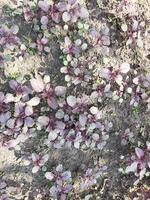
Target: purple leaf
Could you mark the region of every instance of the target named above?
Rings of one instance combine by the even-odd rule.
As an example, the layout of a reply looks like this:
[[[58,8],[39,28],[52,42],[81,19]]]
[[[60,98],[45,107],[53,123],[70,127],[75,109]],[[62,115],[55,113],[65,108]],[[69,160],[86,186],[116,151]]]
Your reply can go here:
[[[68,12],[64,12],[62,16],[63,21],[66,22],[70,21],[71,19],[71,17],[69,13]]]
[[[21,102],[19,102],[15,104],[15,116],[17,116],[24,111],[24,104]]]
[[[68,4],[71,4],[72,5],[76,3],[78,1],[76,0],[68,0]]]
[[[64,111],[60,109],[60,110],[57,111],[55,115],[56,117],[56,118],[60,119],[64,118]]]
[[[60,21],[60,14],[58,13],[52,13],[51,16],[53,21],[57,23],[61,22]]]
[[[59,164],[56,168],[57,173],[58,172],[62,172],[63,171],[63,167],[62,164]]]
[[[8,148],[12,148],[16,147],[19,143],[20,142],[16,139],[17,140],[13,139],[15,140],[9,140],[8,143]]]
[[[34,166],[32,169],[32,173],[37,173],[39,171],[40,167],[38,166]]]
[[[111,73],[109,69],[105,68],[103,69],[102,69],[100,73],[100,77],[104,78],[108,80],[110,77],[110,73]]]
[[[49,122],[49,118],[45,116],[40,116],[38,119],[38,123],[43,126],[47,126]]]
[[[46,171],[45,176],[48,180],[53,180],[54,176],[55,175],[51,172],[47,172]]]
[[[101,37],[101,38],[103,45],[108,46],[110,45],[110,40],[109,36],[104,35],[104,36]]]
[[[74,147],[78,149],[80,148],[80,143],[81,142],[77,141],[75,142],[74,143]]]
[[[43,156],[42,159],[42,163],[41,164],[43,165],[48,161],[49,157],[49,155],[47,154]]]
[[[66,87],[62,86],[58,86],[56,87],[55,88],[55,93],[57,96],[61,96],[65,95],[66,91]]]
[[[40,21],[42,25],[47,25],[48,23],[48,17],[46,16],[42,16],[41,20]]]
[[[32,13],[29,6],[25,6],[24,5],[23,10],[24,17],[27,22],[31,20],[32,16]]]
[[[83,7],[81,7],[80,10],[80,16],[82,19],[90,17],[89,16],[89,14],[87,9]]]
[[[85,126],[87,121],[87,117],[83,114],[80,114],[79,117],[79,121],[81,125],[81,126]]]
[[[56,131],[51,131],[48,136],[48,139],[51,141],[53,141],[57,138],[58,134]]]
[[[58,193],[56,186],[52,186],[50,189],[50,193],[53,197],[57,197],[57,191]]]
[[[25,120],[25,125],[28,127],[32,127],[34,125],[34,121],[31,117],[27,117]]]
[[[133,162],[131,165],[126,168],[125,172],[127,173],[132,172],[136,172],[137,168],[138,162]]]
[[[10,112],[6,112],[8,113],[4,113],[0,114],[0,121],[3,125],[4,124],[7,122],[11,115]]]
[[[40,98],[38,97],[34,97],[26,103],[30,106],[37,106],[40,102]]]
[[[6,104],[12,102],[14,102],[15,98],[14,98],[13,94],[9,93],[7,93],[5,97],[5,102]]]
[[[68,96],[67,98],[67,102],[69,106],[74,107],[76,105],[76,101],[77,101],[75,96]]]
[[[57,9],[61,12],[64,12],[67,8],[67,3],[63,2],[59,2],[57,5]]]
[[[19,30],[19,27],[17,25],[13,25],[15,26],[12,26],[10,30],[13,34],[17,34]]]
[[[5,182],[0,182],[0,190],[4,189],[7,185]]]
[[[95,133],[92,135],[92,138],[96,141],[100,140],[99,139],[99,134]]]
[[[57,101],[56,102],[55,98],[52,97],[48,99],[47,102],[50,107],[55,110],[58,106]]]
[[[60,199],[61,200],[66,200],[67,199],[67,195],[65,194],[61,194]]]
[[[29,116],[33,114],[33,110],[32,106],[26,106],[25,111],[26,116]]]
[[[43,11],[48,12],[50,5],[47,5],[49,4],[45,1],[39,1],[38,5]]]
[[[16,90],[17,86],[18,88],[18,84],[15,80],[11,80],[10,82],[9,80],[9,85],[11,89]]]
[[[41,40],[41,42],[44,46],[45,45],[48,43],[48,39],[45,37],[44,36]]]
[[[124,74],[128,73],[129,69],[130,71],[130,65],[127,63],[123,63],[120,65],[120,69],[121,73],[126,73]]]
[[[7,121],[7,125],[6,123],[7,127],[9,127],[11,129],[13,129],[15,125],[15,119],[10,119]]]
[[[30,80],[31,85],[34,90],[39,93],[40,91],[41,93],[44,89],[44,85],[43,81],[39,76],[37,79],[33,78]]]
[[[90,108],[90,110],[91,114],[96,115],[98,112],[98,108],[93,106]]]
[[[135,152],[138,158],[141,159],[144,157],[144,151],[141,149],[137,147],[135,148]]]
[[[35,162],[39,159],[39,155],[35,154],[37,153],[32,153],[32,156],[31,154],[33,162]]]
[[[57,121],[56,124],[56,128],[60,130],[64,130],[65,128],[65,124],[61,121]]]

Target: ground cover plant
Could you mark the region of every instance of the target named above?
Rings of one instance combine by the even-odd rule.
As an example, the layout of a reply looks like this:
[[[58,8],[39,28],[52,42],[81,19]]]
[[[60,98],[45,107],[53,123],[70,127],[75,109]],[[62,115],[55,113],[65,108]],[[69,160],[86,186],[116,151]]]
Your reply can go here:
[[[114,1],[110,0],[106,1],[64,0],[25,0],[11,0],[7,2],[0,1],[1,8],[0,17],[0,103],[0,147],[1,153],[0,160],[0,200],[18,199],[31,200],[42,200],[51,199],[64,200],[93,199],[109,200],[113,199],[138,200],[150,200],[150,139],[149,135],[150,127],[150,44],[150,19],[149,2],[145,0],[141,1],[128,0]]]

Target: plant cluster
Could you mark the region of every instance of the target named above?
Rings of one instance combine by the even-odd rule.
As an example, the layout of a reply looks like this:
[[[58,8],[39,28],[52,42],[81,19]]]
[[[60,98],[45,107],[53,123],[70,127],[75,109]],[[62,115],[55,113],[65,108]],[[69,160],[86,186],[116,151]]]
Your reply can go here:
[[[145,148],[144,150],[138,147],[135,148],[135,155],[132,155],[131,158],[131,165],[129,165],[126,169],[126,173],[133,172],[134,172],[137,177],[138,175],[141,180],[146,173],[146,169],[150,168],[149,154],[150,144],[147,142],[146,150]]]
[[[95,25],[90,17],[88,9],[77,0],[59,1],[34,1],[17,5],[17,9],[20,8],[26,23],[30,25],[36,37],[22,43],[17,34],[20,28],[16,25],[9,28],[5,27],[0,28],[0,48],[14,51],[15,46],[17,46],[15,55],[20,56],[22,60],[24,56],[30,50],[38,53],[41,57],[42,61],[50,54],[51,50],[50,44],[53,39],[59,44],[60,52],[60,60],[62,64],[60,71],[64,76],[65,84],[61,85],[52,81],[50,76],[46,72],[42,73],[36,73],[28,78],[23,78],[20,80],[10,80],[7,92],[2,90],[0,93],[0,142],[1,146],[10,149],[20,149],[21,144],[31,139],[40,137],[40,145],[41,149],[37,147],[29,158],[33,166],[32,171],[35,174],[42,172],[51,185],[50,190],[50,196],[54,198],[63,200],[67,199],[69,194],[74,191],[76,185],[71,171],[66,170],[61,163],[53,169],[49,169],[48,165],[50,157],[50,152],[51,148],[60,149],[64,147],[80,149],[81,150],[104,151],[116,126],[114,120],[111,120],[114,116],[108,105],[118,104],[118,106],[126,104],[130,110],[135,109],[143,109],[148,113],[150,109],[150,76],[145,70],[134,68],[134,64],[121,60],[119,64],[106,62],[111,53],[111,48],[113,44],[113,39],[112,30],[116,27],[107,21],[103,21]],[[136,151],[128,158],[125,173],[134,173],[141,180],[145,175],[148,176],[148,171],[150,167],[150,145],[147,139],[145,148],[136,141],[135,133],[134,129],[129,126],[122,130],[117,130],[121,145]],[[133,49],[144,48],[144,41],[147,35],[146,26],[146,21],[128,13],[119,25],[120,35],[123,39],[122,44],[134,51]],[[98,183],[98,179],[107,171],[106,165],[98,162],[93,168],[87,167],[77,178],[79,192],[87,190]],[[128,6],[127,2],[121,1],[115,9],[120,12]],[[5,59],[4,55],[0,55],[0,64],[4,63]],[[7,200],[7,197],[2,192],[1,200]],[[5,183],[0,183],[0,189],[6,187]],[[137,130],[140,128],[135,126]]]
[[[2,133],[3,137],[1,140],[1,142],[4,146],[13,147],[18,144],[20,140],[27,139],[31,132],[36,130],[40,131],[44,131],[47,133],[47,137],[43,143],[49,147],[61,148],[63,146],[71,147],[72,145],[76,148],[89,148],[96,149],[94,148],[102,149],[110,135],[108,134],[112,127],[112,123],[107,120],[104,115],[99,109],[89,96],[85,95],[77,96],[70,95],[66,95],[66,87],[62,86],[58,86],[54,87],[50,82],[50,78],[47,74],[43,78],[39,75],[35,78],[31,78],[30,83],[32,85],[26,85],[13,80],[9,81],[10,89],[10,93],[5,94],[1,91],[0,112],[0,120],[2,127]]]

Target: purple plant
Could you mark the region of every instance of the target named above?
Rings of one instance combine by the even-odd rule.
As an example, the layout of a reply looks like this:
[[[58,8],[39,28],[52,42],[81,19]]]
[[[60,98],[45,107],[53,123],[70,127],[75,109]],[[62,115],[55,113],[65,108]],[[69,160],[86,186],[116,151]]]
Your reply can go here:
[[[76,0],[54,1],[40,0],[35,6],[35,2],[31,1],[18,7],[23,13],[25,21],[31,24],[36,34],[32,33],[36,37],[30,44],[30,34],[25,38],[27,43],[29,38],[29,44],[22,44],[16,35],[20,29],[16,24],[10,28],[0,28],[0,46],[4,51],[6,47],[13,51],[16,58],[26,55],[26,51],[33,53],[30,48],[36,49],[44,62],[52,49],[50,47],[51,38],[58,42],[61,52],[61,57],[63,66],[60,71],[65,74],[65,80],[67,83],[67,87],[59,85],[53,84],[49,76],[39,69],[38,74],[32,75],[29,81],[25,77],[20,81],[10,80],[8,92],[0,92],[0,145],[5,148],[21,150],[22,143],[29,139],[33,138],[39,141],[41,146],[35,147],[35,152],[29,157],[33,165],[32,172],[36,174],[42,170],[46,177],[53,185],[50,189],[50,198],[64,200],[68,198],[70,192],[76,192],[77,184],[79,193],[92,187],[99,184],[98,179],[105,174],[107,167],[100,162],[94,159],[94,164],[93,168],[83,168],[84,173],[73,179],[70,170],[65,171],[60,163],[54,170],[47,171],[49,156],[49,152],[51,148],[61,149],[62,147],[73,148],[80,150],[94,150],[102,151],[108,141],[113,125],[110,121],[112,119],[116,123],[119,115],[116,112],[115,106],[124,102],[130,110],[128,105],[138,107],[138,112],[143,114],[144,108],[147,114],[150,109],[150,98],[149,94],[150,80],[149,74],[133,65],[134,61],[130,59],[130,64],[126,62],[122,55],[119,55],[119,61],[115,59],[110,55],[111,41],[115,35],[113,33],[114,28],[114,23],[106,24],[103,19],[95,19],[94,15],[98,13],[91,12],[92,16],[87,20],[89,16],[87,9]],[[117,23],[118,19],[122,20],[121,33],[126,43],[130,47],[125,50],[131,50],[131,47],[143,47],[145,36],[149,37],[146,31],[146,23],[139,16],[129,15],[130,10],[127,15],[120,12],[114,15]],[[135,152],[131,157],[125,172],[128,173],[133,172],[138,178],[142,179],[144,175],[150,175],[146,172],[150,167],[150,146],[147,141],[147,148],[142,148],[136,147]],[[120,130],[121,144],[125,145],[128,143],[136,142],[136,135],[134,138],[133,127]],[[124,0],[119,3],[121,7],[119,11],[132,7],[132,2]],[[145,127],[145,121],[141,121],[139,126],[138,121],[134,122],[136,128],[135,133]],[[43,190],[37,190],[37,199],[45,198]],[[144,132],[142,132],[138,146],[145,138]],[[0,184],[0,190],[5,190],[5,185],[2,181]],[[0,63],[3,63],[5,56],[0,55]],[[121,52],[119,47],[113,55],[117,55]],[[0,191],[2,195],[1,199],[8,198]],[[20,48],[12,49],[17,43]],[[119,129],[125,123],[119,123]],[[135,108],[128,112],[129,116]],[[146,54],[149,47],[145,46]],[[136,111],[134,114],[141,118]],[[109,7],[113,7],[115,3],[112,3]],[[89,8],[91,3],[87,2]],[[71,198],[77,198],[72,195]],[[17,80],[21,80],[19,76]],[[117,63],[120,61],[124,63]]]
[[[0,183],[0,190],[4,189],[4,187],[5,189],[7,185],[6,182],[2,181]]]
[[[60,129],[58,130],[62,129],[62,131],[64,126],[65,126],[63,122],[57,120],[53,117],[41,116],[39,117],[38,118],[38,125],[42,128],[43,126],[46,127],[46,131],[49,132],[53,131],[52,130],[54,131],[56,129]]]
[[[123,9],[127,6],[128,2],[128,0],[121,0],[118,4],[116,8],[117,11],[123,11]]]
[[[121,29],[122,27],[122,30],[126,35],[127,38],[126,45],[129,45],[135,47],[133,46],[143,47],[143,39],[145,35],[146,31],[145,33],[145,22],[143,21],[139,21],[135,18],[133,17],[129,17],[127,20],[127,24],[122,24]]]
[[[6,194],[2,194],[1,196],[0,194],[0,200],[8,200],[8,198]]]
[[[102,147],[105,143],[103,140],[105,138],[105,132],[109,131],[110,130],[106,130],[104,125],[100,122],[100,113],[97,107],[95,107],[91,105],[89,97],[85,95],[86,96],[76,98],[75,96],[68,96],[66,100],[67,101],[60,104],[59,105],[61,108],[61,112],[64,113],[61,118],[64,120],[65,124],[64,134],[67,146],[71,146],[73,143],[76,148],[80,148],[84,143],[87,147],[93,148],[97,147],[98,148],[102,148]],[[99,139],[101,138],[101,136],[97,133],[98,129],[102,131],[103,136],[102,137],[103,139]]]
[[[80,185],[80,190],[84,190],[89,188],[90,187],[94,185],[96,185],[97,181],[95,177],[94,178],[93,169],[87,169],[84,176],[81,178]]]
[[[85,170],[84,175],[79,176],[78,180],[79,184],[79,191],[82,191],[87,190],[93,186],[97,184],[98,184],[98,179],[103,175],[101,174],[105,174],[106,172],[107,167],[106,166],[103,162],[102,164],[100,160],[99,163],[96,164],[95,168],[91,169],[93,168],[89,168]]]
[[[53,4],[50,9],[49,14],[54,22],[57,23],[59,23],[61,19],[61,16],[57,5]]]
[[[61,16],[60,15],[59,11],[56,4],[49,5],[46,1],[39,1],[38,5],[42,11],[48,15],[46,16],[48,20],[48,16],[50,16],[54,22],[59,23],[60,21]]]
[[[10,88],[13,90],[14,94],[13,93],[10,97],[10,93],[9,95],[7,99],[8,99],[7,102],[10,102],[15,101],[15,98],[12,97],[16,97],[16,100],[22,99],[24,101],[28,100],[29,97],[27,96],[32,92],[30,88],[25,85],[22,84],[14,80],[11,80],[9,83]]]
[[[48,39],[46,38],[40,38],[42,39],[38,38],[36,42],[36,44],[38,51],[40,54],[44,52],[42,51],[47,52],[51,51],[50,50],[50,48],[48,46]]]
[[[141,179],[142,179],[146,172],[147,168],[150,168],[150,157],[149,159],[150,152],[149,154],[150,150],[150,146],[148,141],[147,143],[147,146],[145,150],[142,149],[138,147],[135,148],[135,156],[134,154],[131,158],[131,164],[127,167],[125,172],[128,173],[132,172],[136,174],[135,175]]]
[[[39,0],[38,5],[42,11],[43,10],[44,12],[48,12],[48,11],[50,7],[50,6],[47,1],[40,1]]]
[[[88,18],[89,15],[87,9],[82,6],[78,4],[76,0],[69,0],[66,2],[61,2],[54,4],[54,3],[50,5],[45,1],[39,1],[38,6],[42,12],[41,11],[42,16],[41,21],[42,21],[47,24],[49,20],[49,16],[55,23],[59,23],[61,19],[61,15],[64,22],[68,22],[75,23],[79,17],[80,18],[83,19]]]
[[[68,0],[68,2],[61,2],[57,4],[57,7],[59,11],[63,13],[62,16],[62,18],[64,22],[68,22],[75,23],[80,16],[81,19],[88,18],[89,15],[87,9],[82,6],[80,6],[76,0]]]
[[[61,73],[64,73],[65,75],[65,81],[66,81],[68,86],[72,85],[77,85],[81,84],[82,87],[85,87],[91,80],[92,82],[92,69],[93,71],[96,64],[95,58],[88,56],[90,57],[87,57],[83,60],[80,61],[79,59],[75,58],[72,57],[71,61],[70,62],[69,61],[67,66],[63,66],[61,69]],[[66,55],[70,58],[69,56],[71,56]]]
[[[30,81],[32,87],[35,92],[39,93],[39,96],[46,100],[48,105],[53,109],[56,109],[58,105],[57,106],[57,102],[55,98],[55,92],[53,87],[50,83],[48,79],[48,82],[47,80],[43,80],[40,76],[37,76],[37,78],[32,78]]]
[[[101,79],[101,84],[96,85],[95,83],[94,88],[96,91],[93,92],[93,96],[101,96],[98,98],[100,98],[105,94],[107,98],[112,98],[116,101],[117,100],[121,103],[126,99],[130,97],[130,105],[136,107],[142,102],[146,104],[148,103],[148,92],[147,88],[149,84],[149,79],[147,75],[147,77],[142,75],[135,76],[130,68],[130,65],[127,63],[123,63],[117,68],[119,69],[113,69],[113,67],[107,68],[103,68],[100,72],[99,76],[103,79]],[[130,78],[129,74],[133,76]]]
[[[109,54],[110,38],[110,33],[109,29],[106,24],[104,24],[101,29],[100,32],[94,29],[90,31],[89,36],[89,43],[90,43],[92,47],[98,48],[98,51],[99,49],[102,55],[107,55]]]
[[[34,166],[32,170],[32,173],[36,173],[40,170],[42,166],[44,166],[47,161],[48,161],[49,157],[49,155],[47,154],[43,155],[34,153],[32,153],[32,159]]]
[[[27,21],[28,22],[32,20],[33,16],[32,12],[29,6],[30,5],[27,5],[23,7],[23,14],[26,22]]]
[[[2,48],[7,47],[5,48],[11,49],[13,44],[14,45],[15,45],[19,43],[19,39],[16,35],[18,32],[18,26],[13,26],[9,29],[10,28],[0,28],[0,45]]]
[[[51,172],[47,172],[45,173],[45,177],[49,180],[53,182],[53,186],[50,189],[50,195],[55,198],[62,200],[66,200],[67,198],[68,193],[72,190],[72,181],[71,172],[69,171],[65,171],[64,172],[63,167],[61,164],[57,166],[55,170]]]
[[[20,102],[15,104],[15,111],[14,115],[15,119],[15,123],[16,127],[19,127],[23,125],[28,127],[32,127],[34,124],[34,120],[32,118],[33,113],[33,109],[32,106],[34,105],[38,105],[39,101],[40,100],[36,100],[36,103],[35,104],[31,103],[28,103],[30,104],[26,106],[25,104]],[[29,102],[31,101],[35,101],[31,99]]]
[[[65,43],[60,46],[62,47],[60,47],[64,54],[68,54],[72,55],[79,56],[80,50],[80,48],[71,42],[71,41],[69,37],[65,37],[64,42]]]
[[[38,105],[40,101],[39,97],[35,96],[33,98],[29,98],[29,93],[31,96],[32,92],[31,89],[28,87],[15,81],[16,80],[12,80],[8,83],[10,87],[14,94],[8,93],[5,96],[2,92],[1,94],[0,105],[0,122],[2,126],[1,145],[4,147],[11,148],[15,148],[20,142],[24,142],[28,137],[28,135],[35,122],[34,121],[35,113],[33,114],[34,107]]]
[[[121,135],[121,144],[124,145],[125,145],[129,142],[127,141],[132,142],[133,141],[134,133],[133,135],[133,131],[132,133],[128,127]]]

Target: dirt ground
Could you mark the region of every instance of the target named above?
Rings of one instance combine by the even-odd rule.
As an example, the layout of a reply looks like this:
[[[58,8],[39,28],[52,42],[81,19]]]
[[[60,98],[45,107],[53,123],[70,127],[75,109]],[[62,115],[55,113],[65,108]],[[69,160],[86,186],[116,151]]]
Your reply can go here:
[[[110,139],[111,141],[107,147],[105,152],[100,152],[90,151],[82,152],[78,150],[71,149],[56,150],[52,150],[51,155],[51,160],[49,164],[51,166],[55,166],[55,164],[63,163],[67,169],[69,169],[75,174],[82,169],[85,164],[93,165],[94,160],[102,158],[106,160],[108,164],[108,174],[102,179],[97,187],[91,188],[93,189],[82,194],[80,198],[86,200],[90,199],[95,200],[130,200],[128,197],[129,190],[134,181],[135,177],[122,176],[122,175],[118,170],[122,165],[121,156],[125,154],[127,148],[121,146],[117,136],[114,134],[115,130],[111,134]],[[5,192],[10,196],[10,200],[41,200],[35,197],[38,192],[43,186],[46,187],[46,182],[38,177],[38,179],[33,176],[30,164],[26,158],[30,153],[33,144],[28,143],[24,146],[22,151],[10,151],[0,147],[0,181],[6,181],[7,187]],[[7,62],[5,69],[5,75],[1,74],[1,83],[6,81],[3,76],[8,78],[18,76],[24,76],[32,73],[35,69],[43,69],[41,57],[37,55],[27,55],[23,61],[16,58],[14,62]],[[120,127],[125,130],[127,124],[132,126],[135,121],[141,123],[141,117],[144,122],[150,121],[150,116],[145,116],[144,112],[137,116],[133,116],[130,114],[126,105],[122,105],[122,107],[115,105],[110,105],[111,109],[115,109],[116,115],[113,120],[116,126],[116,131]],[[59,76],[58,72],[60,64],[57,58],[59,54],[59,50],[56,44],[52,44],[51,50],[50,61],[45,67],[46,69],[56,81],[60,82],[64,78]],[[117,49],[115,55],[110,58],[108,62],[115,62],[119,63],[128,60],[129,63],[133,53],[128,49],[123,49],[121,51]],[[150,36],[147,36],[148,45],[147,50],[142,53],[143,58],[135,64],[139,64],[145,68],[150,69],[150,61],[147,55],[149,55],[150,43]],[[140,4],[139,10],[140,14],[144,10],[147,14],[147,15],[150,20],[150,6],[150,1],[143,0],[145,1]],[[97,16],[97,22],[99,19],[99,11],[94,8],[95,1],[87,1],[93,15]],[[4,0],[0,0],[0,5],[1,9],[5,5],[10,5],[10,1]],[[5,19],[5,15],[1,14],[0,25],[4,21],[9,19]],[[150,180],[145,181],[150,185]],[[105,11],[110,8],[104,7]],[[112,47],[113,51],[116,47]],[[45,197],[45,200],[50,198]]]

